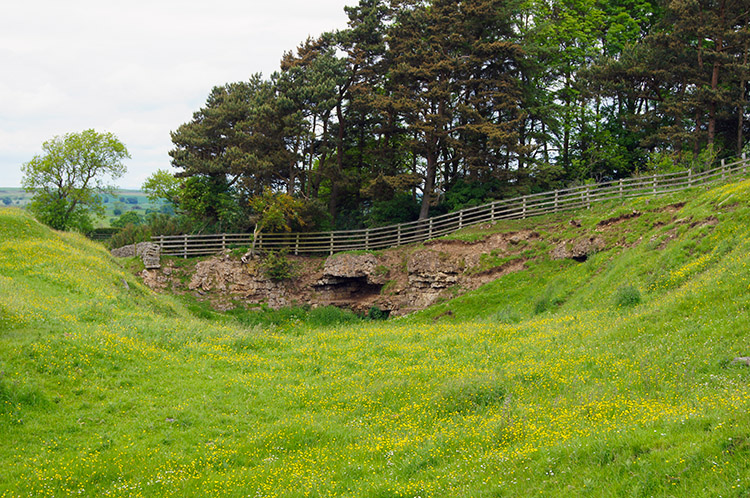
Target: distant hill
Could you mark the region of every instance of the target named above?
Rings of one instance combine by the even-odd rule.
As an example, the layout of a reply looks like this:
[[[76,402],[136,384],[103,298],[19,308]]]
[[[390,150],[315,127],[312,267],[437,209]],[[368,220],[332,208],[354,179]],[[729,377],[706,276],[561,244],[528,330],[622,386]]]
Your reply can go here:
[[[170,206],[166,201],[158,202],[152,202],[142,190],[122,189],[117,189],[113,195],[106,195],[104,198],[106,212],[105,216],[99,219],[97,225],[104,227],[109,226],[111,219],[129,211],[134,211],[144,215],[150,212],[169,212]],[[26,192],[23,188],[4,187],[0,187],[0,207],[25,207],[30,200],[33,194]]]

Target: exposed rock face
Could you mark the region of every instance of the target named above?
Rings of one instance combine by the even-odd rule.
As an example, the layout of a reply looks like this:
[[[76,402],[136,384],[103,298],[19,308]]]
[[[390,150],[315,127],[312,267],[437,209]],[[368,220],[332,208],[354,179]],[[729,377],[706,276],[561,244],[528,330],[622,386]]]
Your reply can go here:
[[[409,283],[415,287],[425,289],[429,288],[434,289],[443,289],[456,284],[459,279],[459,275],[464,271],[464,265],[456,261],[456,259],[429,249],[414,252],[408,260],[407,269],[408,273]]]
[[[599,237],[588,237],[574,242],[570,244],[561,243],[551,251],[550,255],[553,260],[569,259],[573,259],[577,261],[585,261],[591,255],[604,249],[606,245],[605,241]]]
[[[146,269],[157,269],[161,267],[160,260],[160,246],[157,244],[149,242],[140,242],[142,243],[128,245],[123,247],[111,250],[111,254],[115,257],[133,257],[137,256],[142,258]]]
[[[378,261],[375,255],[368,253],[364,254],[337,254],[326,259],[322,276],[313,286],[321,292],[324,299],[332,303],[359,300],[371,300],[379,295],[382,287],[386,283],[387,269],[382,270],[378,265]]]
[[[325,261],[321,283],[326,284],[335,284],[347,279],[360,279],[364,278],[368,284],[377,285],[381,285],[385,283],[382,272],[378,273],[376,270],[378,266],[378,261],[374,254],[365,253],[367,254],[339,254],[331,256]]]
[[[245,265],[240,261],[235,260],[225,254],[219,257],[213,258],[200,262],[196,265],[194,273],[188,285],[188,290],[203,292],[217,291],[224,294],[230,294],[240,299],[252,302],[264,302],[273,308],[287,306],[291,304],[287,298],[289,282],[270,280],[260,273],[255,263]]]
[[[227,252],[184,267],[170,263],[160,271],[144,270],[143,280],[152,288],[194,293],[200,299],[210,300],[216,309],[228,310],[238,302],[258,304],[263,303],[273,308],[306,304],[312,306],[337,305],[365,314],[374,306],[395,316],[419,310],[490,282],[506,274],[523,270],[528,260],[524,253],[530,248],[547,243],[537,231],[522,230],[514,232],[496,232],[479,240],[441,239],[430,241],[417,248],[402,248],[374,253],[346,253],[333,255],[325,259],[287,256],[296,265],[295,277],[281,281],[269,279],[262,270],[263,257],[246,258],[244,262]],[[552,252],[553,259],[573,258],[581,260],[606,247],[607,232],[558,244]]]

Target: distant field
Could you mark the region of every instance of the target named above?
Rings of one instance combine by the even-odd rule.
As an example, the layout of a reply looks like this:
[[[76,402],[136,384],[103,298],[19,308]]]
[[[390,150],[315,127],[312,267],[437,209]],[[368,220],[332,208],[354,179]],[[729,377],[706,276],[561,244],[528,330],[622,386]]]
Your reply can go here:
[[[106,227],[110,225],[112,219],[128,211],[134,211],[143,215],[153,212],[159,212],[169,205],[165,202],[152,202],[143,191],[123,189],[115,191],[115,195],[109,195],[105,196],[104,200],[106,211],[105,216],[97,220],[97,226]],[[0,187],[0,207],[24,207],[30,202],[32,195],[21,188]]]

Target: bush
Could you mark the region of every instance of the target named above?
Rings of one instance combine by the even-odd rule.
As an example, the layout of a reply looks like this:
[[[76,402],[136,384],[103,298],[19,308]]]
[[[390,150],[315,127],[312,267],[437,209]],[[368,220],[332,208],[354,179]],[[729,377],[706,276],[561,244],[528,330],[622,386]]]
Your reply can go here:
[[[626,285],[618,288],[615,294],[615,305],[620,308],[634,306],[641,302],[641,295],[639,290],[632,285]]]
[[[290,279],[296,277],[296,265],[287,258],[287,250],[282,250],[280,251],[271,251],[267,253],[260,263],[261,270],[267,278],[278,281]]]
[[[122,214],[118,217],[111,220],[111,226],[117,228],[123,228],[129,224],[138,226],[143,224],[145,220],[142,216],[137,213],[133,211],[129,211]]]
[[[382,310],[376,306],[372,306],[369,310],[367,315],[369,319],[374,320],[384,320],[388,319],[390,312]]]
[[[151,232],[148,226],[144,225],[140,225],[128,224],[117,233],[113,235],[109,241],[109,247],[113,249],[141,242],[150,241],[151,236]]]
[[[375,201],[369,213],[368,225],[374,227],[399,223],[406,223],[417,219],[420,211],[420,202],[408,193],[397,193],[392,199]]]

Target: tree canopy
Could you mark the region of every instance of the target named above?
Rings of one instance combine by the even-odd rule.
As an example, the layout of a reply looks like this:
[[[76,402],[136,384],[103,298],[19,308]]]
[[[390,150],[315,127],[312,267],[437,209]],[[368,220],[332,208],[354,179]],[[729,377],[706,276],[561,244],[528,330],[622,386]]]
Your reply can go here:
[[[186,193],[200,185],[222,202],[189,203],[190,195],[183,195],[183,209],[225,225],[229,211],[236,220],[253,217],[252,199],[269,189],[298,198],[301,208],[323,205],[334,228],[354,228],[431,215],[499,198],[536,192],[591,179],[613,179],[706,157],[723,157],[743,152],[747,132],[749,6],[744,0],[363,0],[347,9],[349,28],[306,40],[283,56],[279,71],[265,79],[260,75],[214,88],[202,109],[173,133],[172,163]],[[234,202],[237,210],[218,211],[212,207]]]
[[[22,184],[25,189],[34,193],[29,207],[39,220],[59,230],[74,229],[88,232],[92,227],[92,215],[103,213],[102,194],[111,192],[114,187],[105,183],[110,179],[117,179],[125,173],[126,168],[122,161],[130,156],[125,146],[111,133],[99,133],[92,129],[77,133],[71,133],[55,137],[42,145],[43,154],[34,156],[32,160],[22,166],[23,175]]]

